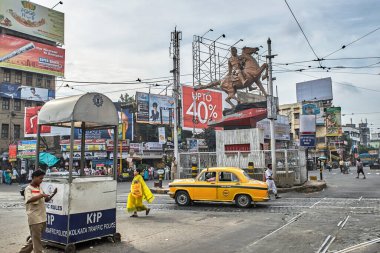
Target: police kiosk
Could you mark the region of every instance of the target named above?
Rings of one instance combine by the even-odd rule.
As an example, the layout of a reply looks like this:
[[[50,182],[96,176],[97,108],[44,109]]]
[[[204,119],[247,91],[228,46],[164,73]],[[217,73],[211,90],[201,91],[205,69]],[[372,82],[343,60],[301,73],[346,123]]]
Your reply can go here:
[[[43,126],[60,127],[69,127],[71,131],[70,138],[70,156],[68,173],[55,176],[46,176],[42,186],[43,190],[50,195],[56,187],[58,192],[50,202],[46,203],[47,219],[47,226],[43,236],[44,242],[65,249],[65,252],[76,252],[75,243],[106,237],[112,237],[115,243],[121,240],[120,234],[116,232],[116,197],[117,183],[116,179],[117,159],[113,159],[113,175],[103,176],[85,176],[84,170],[85,164],[85,136],[86,130],[103,129],[113,129],[113,157],[117,158],[118,124],[118,115],[114,105],[109,98],[99,93],[88,93],[86,94],[48,101],[41,109],[38,116],[37,147],[39,147]],[[73,171],[74,128],[80,128],[82,132],[80,149],[81,155],[79,175]],[[37,148],[36,163],[36,169],[38,169],[39,159],[39,148]]]

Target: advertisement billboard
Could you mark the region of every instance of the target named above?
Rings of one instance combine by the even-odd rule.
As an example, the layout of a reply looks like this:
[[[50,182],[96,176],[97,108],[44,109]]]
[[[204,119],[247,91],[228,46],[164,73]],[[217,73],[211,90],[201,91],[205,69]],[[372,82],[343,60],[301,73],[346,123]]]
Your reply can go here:
[[[136,118],[136,122],[140,123],[159,124],[170,124],[172,121],[172,116],[174,104],[174,98],[155,94],[144,93],[140,92],[136,92],[137,109]]]
[[[25,107],[24,126],[24,136],[27,137],[36,137],[37,133],[38,114],[42,107],[43,106],[37,106],[33,107]],[[70,135],[70,129],[68,128],[57,127],[47,126],[42,126],[41,129],[41,136],[59,136]]]
[[[278,140],[289,141],[290,139],[290,128],[289,121],[287,116],[279,115],[277,115],[277,119],[275,122],[275,139]],[[270,139],[270,123],[268,119],[265,119],[258,122],[257,123],[257,128],[263,129],[264,131],[264,138],[266,139]]]
[[[18,141],[17,150],[18,148],[17,157],[18,158],[24,159],[29,158],[35,158],[36,154],[36,147],[37,141],[35,140],[21,140],[23,141]]]
[[[42,88],[33,87],[25,86],[21,86],[16,84],[6,83],[1,83],[0,86],[0,97],[4,97],[14,99],[20,99],[31,100],[41,102],[46,102],[55,98],[55,91]]]
[[[128,110],[130,109],[120,109],[120,103],[114,103],[114,104],[119,116],[119,140],[123,139],[127,139],[132,140],[133,136],[133,113]],[[86,139],[113,139],[113,130],[109,129],[105,130],[87,130],[86,133]],[[77,139],[81,139],[82,134],[82,130],[80,129],[75,129],[74,132],[74,138]],[[124,132],[122,128],[122,127],[124,126]],[[122,133],[124,133],[124,136],[122,136]]]
[[[297,102],[310,101],[331,100],[333,99],[332,86],[332,81],[330,77],[326,78],[309,81],[304,82],[296,83],[296,88]]]
[[[182,86],[182,117],[183,129],[188,130],[193,130],[194,128],[200,130],[207,128],[209,121],[217,121],[222,119],[223,115],[223,97],[221,91],[209,90],[209,89],[194,91],[193,87],[187,86]]]
[[[21,70],[56,76],[64,76],[65,58],[65,51],[64,49],[52,46],[15,37],[3,34],[0,34],[0,67],[3,67]]]
[[[326,132],[327,130],[326,136],[340,136],[342,135],[341,118],[341,107],[329,107],[331,108],[326,108]]]
[[[316,116],[314,115],[300,115],[300,133],[303,134],[315,134],[316,132]]]
[[[64,44],[64,13],[24,0],[0,0],[0,26],[12,30],[48,40]]]
[[[160,127],[158,128],[159,142],[161,144],[165,144],[166,142],[165,127]]]
[[[9,147],[9,158],[8,156],[9,162],[11,162],[16,161],[17,159],[17,145],[15,144],[10,144]]]

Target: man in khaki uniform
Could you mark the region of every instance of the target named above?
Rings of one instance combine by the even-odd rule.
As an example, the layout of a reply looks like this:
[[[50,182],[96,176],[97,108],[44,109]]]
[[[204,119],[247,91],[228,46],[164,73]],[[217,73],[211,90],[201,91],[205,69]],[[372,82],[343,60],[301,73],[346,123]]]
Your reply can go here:
[[[33,249],[35,253],[42,253],[43,248],[41,240],[42,234],[46,227],[46,222],[47,218],[45,205],[44,202],[47,202],[56,194],[57,190],[56,188],[51,196],[44,193],[40,185],[42,183],[45,173],[45,172],[38,170],[32,173],[32,180],[30,184],[25,188],[25,192],[24,194],[25,198],[26,212],[28,217],[28,221],[30,232],[31,238],[23,248],[18,253],[30,253]]]

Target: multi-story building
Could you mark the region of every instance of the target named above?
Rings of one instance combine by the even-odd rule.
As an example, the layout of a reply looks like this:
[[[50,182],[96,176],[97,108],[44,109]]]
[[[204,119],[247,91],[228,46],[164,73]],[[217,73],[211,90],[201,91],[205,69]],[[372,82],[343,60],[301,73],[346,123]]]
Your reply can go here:
[[[0,61],[0,153],[8,152],[9,145],[22,139],[33,138],[36,132],[37,118],[38,108],[33,108],[34,113],[30,118],[31,110],[26,108],[41,106],[50,99],[54,99],[56,85],[55,76],[64,76],[65,50],[60,46],[64,44],[64,14],[55,10],[26,1],[16,0],[2,0],[0,7],[0,46],[1,50]],[[44,138],[42,142],[52,145],[53,138]],[[41,27],[42,20],[45,25]],[[25,130],[29,135],[24,135]],[[28,110],[27,116],[24,114]],[[13,10],[10,14],[9,9]],[[27,21],[29,25],[25,25]]]
[[[291,140],[295,142],[299,143],[300,116],[302,113],[302,104],[300,103],[295,103],[291,104],[284,104],[279,106],[279,114],[282,115],[287,116],[289,120],[290,128],[291,133],[290,131]]]
[[[11,96],[18,91],[16,87],[33,87],[46,89],[51,91],[55,91],[55,77],[47,75],[5,68],[0,68],[0,99],[1,103],[0,116],[0,153],[7,152],[9,144],[10,144],[24,138],[24,127],[25,107],[41,106],[46,101],[35,101],[26,99],[14,98],[18,96]],[[5,92],[9,87],[16,89],[13,93]]]
[[[360,141],[363,146],[368,146],[370,139],[370,130],[367,122],[363,123],[364,122],[360,123],[359,122],[360,137]]]
[[[360,130],[357,128],[356,128],[355,124],[348,124],[344,126],[342,126],[342,131],[347,137],[351,139],[353,147],[354,146],[359,146],[361,137],[360,136]]]

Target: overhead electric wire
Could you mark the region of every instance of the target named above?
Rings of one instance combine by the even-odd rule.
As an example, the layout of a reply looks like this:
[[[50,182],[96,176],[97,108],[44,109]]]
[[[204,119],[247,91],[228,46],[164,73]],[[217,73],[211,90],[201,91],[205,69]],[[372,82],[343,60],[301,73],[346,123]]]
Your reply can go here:
[[[286,0],[284,0],[287,6],[296,22],[301,31],[305,38],[310,48],[314,54],[316,56],[317,60],[321,60],[320,59],[311,45],[311,44],[303,30],[295,15]]]
[[[359,38],[351,42],[346,45],[344,45],[340,48],[323,57],[324,58],[326,58],[337,52],[346,48],[346,47],[351,45],[364,38],[380,29],[380,27],[379,27],[375,29],[366,34]]]
[[[346,86],[348,86],[356,88],[370,91],[379,92],[380,92],[380,90],[373,89],[361,87],[362,86],[356,86],[351,84],[345,83],[335,81],[331,81],[334,83]],[[307,76],[315,78],[320,78],[318,77],[306,74],[302,72],[294,72],[297,73],[302,74]],[[286,70],[290,70],[283,67],[278,67],[281,68],[282,68]]]

